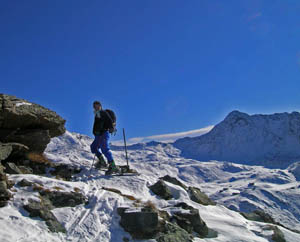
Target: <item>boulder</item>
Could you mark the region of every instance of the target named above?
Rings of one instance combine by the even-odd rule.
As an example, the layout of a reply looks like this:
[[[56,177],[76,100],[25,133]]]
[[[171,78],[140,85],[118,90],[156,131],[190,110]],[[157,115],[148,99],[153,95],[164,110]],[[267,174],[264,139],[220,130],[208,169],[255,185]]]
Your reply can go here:
[[[33,183],[25,179],[22,179],[21,181],[16,184],[21,187],[32,186],[33,184]]]
[[[249,220],[262,222],[276,224],[278,223],[273,219],[271,215],[268,214],[261,210],[254,210],[254,211],[249,213],[241,212],[241,215],[245,217],[245,218]]]
[[[11,143],[5,143],[8,145],[12,146],[12,152],[10,156],[11,157],[24,157],[29,150],[29,149],[26,145],[19,143],[13,142],[9,142]]]
[[[29,200],[29,203],[25,205],[24,204],[24,209],[29,212],[29,216],[32,217],[39,217],[45,221],[48,227],[51,232],[66,232],[65,228],[61,225],[51,211],[49,207],[44,205],[42,202],[38,202],[33,200]]]
[[[72,176],[80,173],[82,169],[79,167],[70,166],[65,164],[58,164],[57,166],[56,164],[50,172],[53,176],[56,176],[64,179],[68,181],[72,180]]]
[[[188,212],[178,212],[174,213],[173,217],[176,221],[179,226],[184,229],[189,233],[192,233],[193,231],[199,234],[200,237],[203,238],[207,236],[209,231],[209,230],[205,222],[200,217],[198,209],[193,209]]]
[[[8,144],[4,144],[0,142],[0,161],[4,160],[11,154],[12,150],[12,146]]]
[[[5,168],[6,173],[11,174],[22,174],[22,171],[17,167],[19,166],[17,166],[13,163],[8,162],[8,163],[5,164],[6,170]]]
[[[216,205],[216,202],[212,201],[207,195],[202,192],[201,191],[199,188],[193,187],[189,187],[188,192],[190,199],[195,202],[204,205]]]
[[[5,207],[8,201],[11,197],[11,195],[7,189],[8,185],[7,184],[7,178],[5,173],[4,172],[4,168],[1,164],[1,161],[0,164],[0,207]]]
[[[156,241],[159,242],[192,242],[193,240],[193,236],[191,236],[188,232],[177,225],[175,224],[170,223],[166,223],[164,227],[164,231],[157,236]]]
[[[187,190],[187,186],[186,186],[181,182],[177,179],[168,175],[165,176],[160,178],[162,180],[166,181],[175,185],[177,185],[181,187],[186,190]]]
[[[5,143],[10,142],[17,142],[22,144],[28,146],[31,151],[43,152],[52,137],[55,137],[61,135],[65,132],[65,120],[53,111],[41,106],[16,97],[3,94],[0,94],[0,141]]]
[[[166,200],[172,199],[173,198],[172,194],[170,190],[166,185],[164,181],[160,180],[153,185],[149,187],[152,192],[157,195]]]
[[[83,194],[75,192],[69,192],[53,191],[43,190],[39,192],[42,197],[46,200],[49,200],[54,207],[74,207],[78,205],[86,203],[87,201],[86,197]]]
[[[120,208],[119,207],[118,212],[121,217],[120,225],[124,228],[125,231],[129,232],[132,236],[133,238],[140,239],[148,239],[152,238],[157,234],[158,226],[158,213],[156,212],[142,211],[129,211],[128,212],[126,208]]]

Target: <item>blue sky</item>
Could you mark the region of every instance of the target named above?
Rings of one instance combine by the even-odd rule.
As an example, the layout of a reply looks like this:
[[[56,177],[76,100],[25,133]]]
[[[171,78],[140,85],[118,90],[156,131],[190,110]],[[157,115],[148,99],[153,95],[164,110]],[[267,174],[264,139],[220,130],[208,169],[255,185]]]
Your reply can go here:
[[[125,126],[128,137],[139,137],[181,132],[197,129],[218,123],[231,111],[235,109],[250,113],[268,113],[300,110],[300,1],[296,0],[188,0],[102,0],[94,1],[46,0],[14,1],[2,0],[0,7],[0,75],[1,81],[0,92],[17,96],[53,109],[67,120],[68,130],[90,135],[93,121],[92,104],[93,100],[100,100],[106,108],[113,109],[117,114],[119,131]],[[121,133],[113,139],[120,139]]]

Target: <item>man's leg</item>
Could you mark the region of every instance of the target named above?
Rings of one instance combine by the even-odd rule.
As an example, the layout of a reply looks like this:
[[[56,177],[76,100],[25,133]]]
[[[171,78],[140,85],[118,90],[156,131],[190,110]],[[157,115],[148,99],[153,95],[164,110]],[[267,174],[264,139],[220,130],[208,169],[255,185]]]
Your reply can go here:
[[[107,159],[109,164],[109,167],[106,173],[106,174],[110,174],[119,172],[119,170],[116,165],[113,158],[112,153],[110,149],[109,142],[110,135],[108,131],[107,131],[101,136],[101,140],[100,145],[101,150]]]
[[[91,152],[96,155],[99,161],[95,165],[96,168],[106,167],[107,165],[102,154],[99,150],[99,149],[101,145],[101,137],[100,135],[96,135],[94,140],[90,147],[91,148]]]
[[[99,135],[95,135],[95,138],[91,145],[90,144],[91,152],[94,154],[96,154],[96,156],[101,155],[100,150],[99,152],[100,144],[101,140]]]
[[[108,163],[112,163],[114,161],[113,158],[111,150],[110,151],[109,140],[110,136],[108,131],[106,131],[101,137],[99,142],[100,146],[102,152],[106,158],[108,162]]]

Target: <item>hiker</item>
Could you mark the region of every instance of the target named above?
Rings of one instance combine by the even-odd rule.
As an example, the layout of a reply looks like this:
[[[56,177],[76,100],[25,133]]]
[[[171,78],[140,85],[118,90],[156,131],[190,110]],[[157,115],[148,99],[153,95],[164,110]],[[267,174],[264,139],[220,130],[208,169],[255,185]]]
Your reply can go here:
[[[110,134],[109,129],[109,125],[112,121],[111,118],[107,112],[107,110],[103,110],[102,107],[101,103],[99,101],[95,101],[93,104],[94,111],[95,117],[93,128],[93,133],[95,137],[95,138],[93,142],[90,147],[91,147],[91,152],[97,156],[98,160],[98,161],[95,166],[98,168],[107,167],[107,164],[102,154],[103,153],[107,160],[109,165],[108,169],[106,173],[106,174],[110,174],[116,172],[118,172],[118,168],[117,168],[113,158],[112,153],[110,150],[109,143]]]

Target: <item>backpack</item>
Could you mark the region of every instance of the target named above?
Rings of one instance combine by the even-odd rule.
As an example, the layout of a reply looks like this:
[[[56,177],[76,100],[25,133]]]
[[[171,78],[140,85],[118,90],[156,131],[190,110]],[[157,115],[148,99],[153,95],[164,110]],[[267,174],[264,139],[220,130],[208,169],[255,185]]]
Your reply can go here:
[[[108,118],[107,126],[106,128],[108,129],[109,133],[113,134],[115,135],[117,131],[116,126],[116,117],[115,113],[111,110],[109,109],[107,109],[103,111],[106,113],[106,114]]]

